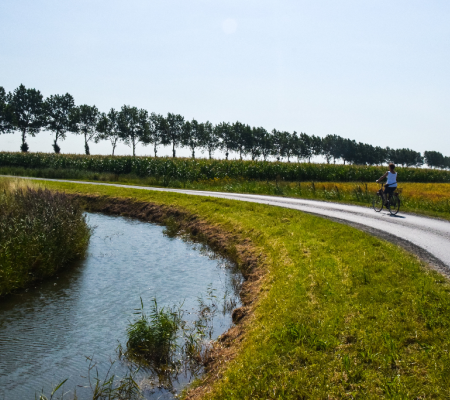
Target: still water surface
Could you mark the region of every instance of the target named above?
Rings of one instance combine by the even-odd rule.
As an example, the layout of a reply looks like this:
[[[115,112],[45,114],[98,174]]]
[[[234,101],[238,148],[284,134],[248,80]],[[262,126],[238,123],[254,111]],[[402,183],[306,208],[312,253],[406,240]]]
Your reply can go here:
[[[89,225],[95,226],[86,259],[58,276],[27,291],[9,297],[0,301],[0,399],[34,399],[36,392],[50,393],[52,386],[67,378],[65,392],[73,392],[74,387],[80,400],[92,398],[90,389],[80,387],[87,385],[88,363],[85,356],[93,357],[97,364],[101,376],[110,365],[109,359],[116,359],[117,343],[126,344],[126,329],[135,309],[140,307],[140,296],[149,312],[152,298],[157,298],[158,304],[171,306],[183,302],[184,319],[194,318],[194,310],[198,309],[198,296],[206,298],[208,289],[214,293],[218,304],[238,302],[237,291],[239,278],[222,259],[215,257],[212,252],[179,238],[169,238],[163,234],[163,227],[130,219],[88,213]],[[149,399],[174,399],[174,393],[162,388],[156,389],[150,385],[154,378],[148,372],[139,374],[140,383],[146,382],[145,397]],[[216,313],[213,322],[213,339],[224,332],[231,326],[230,311]],[[191,377],[187,372],[174,381],[174,387],[177,392],[190,381]],[[128,370],[124,362],[116,361],[114,372],[123,376]],[[71,398],[71,393],[64,398]]]

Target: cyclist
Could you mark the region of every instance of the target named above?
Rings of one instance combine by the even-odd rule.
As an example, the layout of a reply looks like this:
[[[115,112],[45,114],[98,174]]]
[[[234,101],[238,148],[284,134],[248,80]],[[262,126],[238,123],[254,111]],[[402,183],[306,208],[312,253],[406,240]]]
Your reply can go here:
[[[390,164],[389,162],[389,171],[388,171],[381,177],[376,181],[377,183],[387,177],[387,181],[385,185],[385,191],[384,189],[385,198],[386,198],[388,202],[393,192],[394,192],[397,187],[397,174],[395,171],[395,164],[391,162]]]

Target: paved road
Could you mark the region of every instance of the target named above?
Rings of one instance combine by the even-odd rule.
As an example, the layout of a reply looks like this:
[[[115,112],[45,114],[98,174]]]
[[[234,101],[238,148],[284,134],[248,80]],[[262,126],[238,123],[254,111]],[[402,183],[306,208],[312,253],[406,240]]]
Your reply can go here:
[[[392,216],[387,212],[376,213],[373,208],[311,200],[298,199],[263,195],[241,194],[217,192],[159,188],[150,187],[77,181],[78,184],[98,185],[147,190],[172,192],[237,200],[265,204],[299,210],[321,216],[354,226],[358,228],[396,243],[415,253],[446,275],[450,275],[450,222],[442,220],[401,213],[396,216]],[[25,178],[35,180],[53,180],[42,178]],[[67,180],[54,180],[62,182],[74,182]]]

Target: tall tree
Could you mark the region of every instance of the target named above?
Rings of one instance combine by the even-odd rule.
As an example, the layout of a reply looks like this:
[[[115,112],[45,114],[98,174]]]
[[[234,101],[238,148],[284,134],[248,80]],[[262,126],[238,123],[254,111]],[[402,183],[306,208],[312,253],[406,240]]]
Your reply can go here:
[[[325,158],[328,164],[330,163],[331,158],[333,158],[333,154],[335,153],[336,143],[335,135],[327,135],[326,137],[322,139],[322,154]]]
[[[230,125],[230,129],[234,132],[231,132],[235,139],[235,149],[238,151],[240,160],[242,160],[244,155],[248,154],[251,150],[252,146],[252,131],[250,126],[244,124],[238,121]]]
[[[112,108],[111,109],[108,114],[102,112],[99,118],[98,123],[96,129],[99,134],[99,139],[104,140],[109,140],[112,146],[112,155],[114,156],[115,149],[120,139],[121,130],[120,132],[118,121],[119,117],[119,112]]]
[[[308,162],[311,162],[311,158],[314,153],[314,151],[311,137],[305,133],[300,133],[299,137],[297,150],[297,154],[296,154],[299,159],[308,159]]]
[[[97,131],[97,127],[100,115],[99,111],[96,106],[81,105],[77,107],[74,107],[71,113],[70,118],[72,122],[72,128],[74,133],[83,135],[85,143],[85,154],[90,156],[89,142],[93,140],[96,144],[100,139],[99,132]]]
[[[236,143],[235,132],[229,124],[225,122],[223,122],[215,126],[216,135],[220,140],[220,148],[225,151],[225,155],[227,160],[231,151],[236,149]]]
[[[435,151],[425,151],[424,153],[424,157],[428,166],[432,167],[445,167],[445,158],[442,153]]]
[[[296,154],[296,150],[297,144],[299,139],[296,131],[295,130],[291,136],[288,132],[286,132],[287,136],[287,139],[285,153],[288,160],[288,162],[290,162],[290,158],[295,156]]]
[[[4,88],[0,86],[0,134],[3,134],[12,132],[14,128],[12,122],[13,122],[12,113],[12,109],[9,102],[11,95],[10,93],[7,94]]]
[[[47,119],[47,129],[53,132],[55,136],[53,147],[55,153],[60,153],[60,148],[58,144],[58,139],[63,140],[66,138],[66,132],[74,130],[73,122],[71,119],[71,113],[75,106],[74,98],[70,94],[66,93],[65,95],[52,95],[46,99],[45,104]]]
[[[212,159],[212,155],[214,151],[218,148],[219,148],[219,138],[216,131],[211,122],[207,121],[204,125],[203,130],[203,135],[201,143],[201,147],[202,147],[208,151],[209,159]]]
[[[202,141],[204,134],[204,125],[199,123],[194,118],[191,122],[187,121],[184,123],[181,143],[182,145],[190,148],[192,156],[195,160],[195,149],[201,146]]]
[[[273,147],[273,151],[272,155],[276,157],[278,161],[284,157],[288,157],[288,161],[292,153],[288,153],[288,149],[290,144],[289,142],[290,136],[288,132],[284,131],[279,131],[275,129],[272,131],[274,144]]]
[[[257,159],[262,153],[262,143],[264,136],[268,132],[263,128],[251,127],[247,124],[244,128],[245,146],[245,154],[250,153],[252,161]]]
[[[165,139],[165,144],[172,144],[173,159],[176,157],[176,148],[180,145],[182,138],[182,134],[184,122],[184,117],[178,114],[168,113],[166,120]]]
[[[9,98],[8,106],[11,113],[13,128],[21,132],[22,137],[21,152],[28,152],[29,147],[26,141],[27,134],[33,137],[45,126],[46,118],[42,93],[35,89],[27,89],[22,83],[13,93]]]
[[[356,147],[357,145],[355,141],[350,139],[344,139],[341,148],[341,152],[340,150],[341,157],[345,166],[346,162],[352,162],[352,159],[353,155],[356,151]]]
[[[120,136],[124,143],[131,147],[132,147],[134,157],[135,155],[136,146],[140,143],[146,145],[150,143],[150,134],[148,113],[146,110],[124,105],[119,113],[118,121]]]
[[[389,159],[395,163],[404,166],[419,166],[423,165],[423,158],[420,153],[407,148],[403,148],[399,149],[389,149]]]
[[[444,159],[445,167],[445,168],[450,169],[450,157],[446,156],[445,157],[445,161]]]
[[[312,134],[311,139],[312,153],[315,155],[321,155],[322,151],[322,140],[320,137],[313,135]]]
[[[152,112],[149,118],[150,142],[154,147],[154,154],[157,158],[157,147],[164,142],[163,138],[166,131],[167,131],[165,118],[161,115]]]
[[[257,144],[259,150],[258,151],[260,155],[262,155],[264,161],[266,161],[269,156],[273,153],[273,149],[274,145],[273,135],[264,128],[260,127],[258,128],[253,128],[253,135]]]

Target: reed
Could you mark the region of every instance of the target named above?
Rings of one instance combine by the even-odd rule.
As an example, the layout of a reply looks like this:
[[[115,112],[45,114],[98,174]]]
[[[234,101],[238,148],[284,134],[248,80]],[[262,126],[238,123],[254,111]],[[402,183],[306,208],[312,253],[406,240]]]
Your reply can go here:
[[[136,310],[137,319],[128,325],[127,334],[128,338],[127,345],[127,355],[135,359],[154,364],[170,364],[174,350],[177,348],[177,342],[178,332],[182,322],[181,313],[180,309],[163,307],[159,309],[156,299],[153,300],[149,316],[144,311],[144,306],[141,298],[141,308]]]
[[[91,231],[80,207],[73,203],[67,195],[50,191],[46,189],[28,187],[22,182],[12,182],[4,179],[0,184],[0,297],[10,293],[17,289],[24,288],[32,282],[52,275],[57,271],[84,255],[89,241]]]

